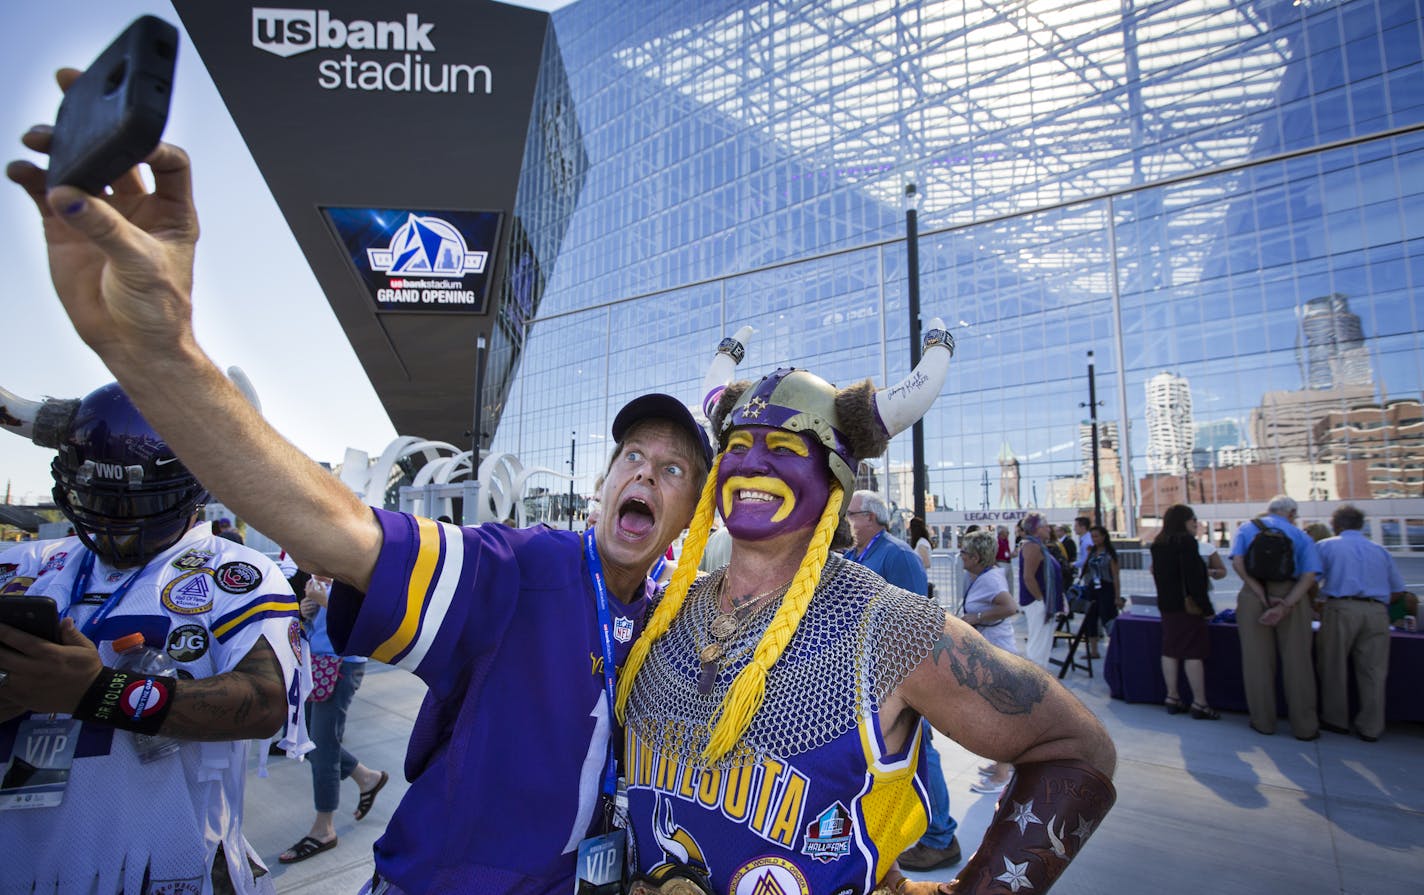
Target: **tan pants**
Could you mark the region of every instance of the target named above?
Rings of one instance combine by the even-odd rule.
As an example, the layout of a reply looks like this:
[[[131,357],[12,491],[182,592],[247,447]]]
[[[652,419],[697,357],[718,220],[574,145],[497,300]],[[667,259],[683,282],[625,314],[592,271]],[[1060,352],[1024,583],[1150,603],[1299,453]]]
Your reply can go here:
[[[1385,707],[1390,638],[1387,604],[1374,600],[1366,601],[1332,598],[1326,600],[1320,633],[1318,670],[1320,674],[1322,720],[1341,729],[1350,727],[1348,692],[1349,662],[1354,664],[1360,709],[1353,720],[1358,733],[1372,737],[1379,737],[1385,728]]]
[[[1242,678],[1252,727],[1262,733],[1274,734],[1277,720],[1276,679],[1277,656],[1279,656],[1292,733],[1299,738],[1312,740],[1318,733],[1316,681],[1312,658],[1312,617],[1307,605],[1298,605],[1274,628],[1258,623],[1264,609],[1259,598],[1244,586],[1238,595],[1237,618],[1242,655]],[[1267,582],[1267,591],[1275,602],[1287,595],[1292,587],[1292,582]]]

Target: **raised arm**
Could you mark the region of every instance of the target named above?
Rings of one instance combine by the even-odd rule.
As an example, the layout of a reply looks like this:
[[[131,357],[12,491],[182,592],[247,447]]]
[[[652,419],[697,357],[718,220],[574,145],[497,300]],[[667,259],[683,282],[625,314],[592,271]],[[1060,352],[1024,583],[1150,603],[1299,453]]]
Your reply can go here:
[[[114,183],[112,196],[96,197],[69,186],[46,192],[44,171],[29,162],[11,162],[6,175],[26,190],[40,211],[55,289],[78,334],[101,358],[148,420],[205,486],[231,508],[298,557],[305,568],[331,575],[364,590],[382,540],[379,526],[357,496],[278,434],[201,350],[192,330],[191,299],[194,248],[200,230],[192,201],[189,160],[182,150],[164,143],[146,160],[156,185],[150,193],[136,168]],[[22,137],[27,148],[46,153],[52,136],[49,127],[35,127]],[[64,69],[58,76],[62,87],[70,84],[79,72]]]

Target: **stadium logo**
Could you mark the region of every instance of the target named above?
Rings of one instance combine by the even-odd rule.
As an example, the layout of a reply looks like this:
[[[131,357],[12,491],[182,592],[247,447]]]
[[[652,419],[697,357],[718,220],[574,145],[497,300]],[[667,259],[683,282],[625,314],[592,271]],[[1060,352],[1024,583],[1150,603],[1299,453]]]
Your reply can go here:
[[[394,234],[389,245],[383,248],[371,248],[367,250],[371,270],[391,274],[428,274],[451,277],[459,277],[484,272],[488,252],[470,252],[463,236],[455,227],[446,221],[432,216],[421,216],[411,213],[404,224]]]
[[[420,22],[418,14],[407,13],[403,21],[372,21],[358,20],[347,22],[332,17],[328,11],[279,8],[252,8],[252,42],[254,47],[285,58],[315,49],[342,49],[434,52],[436,48],[430,39],[433,24]]]

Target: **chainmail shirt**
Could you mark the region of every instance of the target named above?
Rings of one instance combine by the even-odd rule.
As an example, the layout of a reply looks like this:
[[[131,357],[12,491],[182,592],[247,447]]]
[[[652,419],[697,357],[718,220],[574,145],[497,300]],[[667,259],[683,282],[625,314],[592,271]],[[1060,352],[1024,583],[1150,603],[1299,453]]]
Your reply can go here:
[[[873,712],[931,650],[944,628],[944,610],[930,599],[893,586],[861,566],[831,554],[801,623],[777,662],[769,669],[764,701],[739,743],[716,766],[727,767],[773,755],[789,758],[827,744]],[[698,693],[699,650],[709,642],[711,624],[716,615],[723,570],[696,580],[669,631],[652,648],[631,690],[627,723],[644,742],[657,743],[662,751],[686,761],[699,762],[717,712],[735,675],[746,665],[776,611],[779,600],[758,608],[746,628],[726,644],[726,655],[710,694]]]

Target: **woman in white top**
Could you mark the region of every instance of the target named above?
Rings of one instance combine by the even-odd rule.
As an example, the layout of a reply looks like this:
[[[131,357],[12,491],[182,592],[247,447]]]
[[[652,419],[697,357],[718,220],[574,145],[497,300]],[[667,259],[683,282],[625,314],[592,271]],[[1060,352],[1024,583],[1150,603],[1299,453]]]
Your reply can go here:
[[[931,567],[932,557],[932,542],[929,531],[924,521],[918,517],[912,517],[909,523],[907,532],[909,541],[927,573]]]
[[[971,625],[992,644],[1011,653],[1018,654],[1013,618],[1018,614],[1019,608],[1009,589],[1004,573],[996,564],[998,546],[996,534],[991,531],[978,531],[968,534],[961,542],[961,562],[967,574],[964,603],[961,614],[962,620]],[[1002,792],[1012,776],[1013,766],[1006,762],[991,762],[980,769],[985,779],[971,786],[973,792],[996,794]]]

